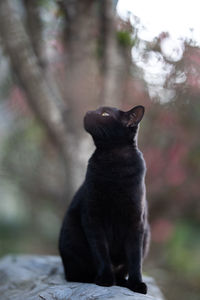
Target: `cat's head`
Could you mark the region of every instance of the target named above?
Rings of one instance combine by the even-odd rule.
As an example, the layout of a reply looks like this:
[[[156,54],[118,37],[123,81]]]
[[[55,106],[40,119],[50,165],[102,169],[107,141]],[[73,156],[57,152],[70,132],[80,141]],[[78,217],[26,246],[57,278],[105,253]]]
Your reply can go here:
[[[144,107],[140,105],[141,106],[136,106],[130,110],[126,112],[117,109],[112,107],[101,107],[96,110],[87,112],[84,118],[84,127],[86,131],[92,135],[94,141],[96,146],[111,146],[115,144],[132,144],[136,137],[138,126],[143,117],[144,113]]]

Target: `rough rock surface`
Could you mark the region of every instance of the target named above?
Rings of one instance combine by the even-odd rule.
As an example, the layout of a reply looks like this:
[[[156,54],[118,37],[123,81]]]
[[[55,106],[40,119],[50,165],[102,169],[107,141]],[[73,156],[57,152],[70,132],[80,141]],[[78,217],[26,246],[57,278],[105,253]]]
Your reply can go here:
[[[14,256],[9,255],[0,260],[0,300],[68,300],[76,300],[80,299],[85,300],[96,300],[100,299],[103,300],[107,299],[122,300],[163,300],[163,296],[152,278],[144,277],[144,281],[148,284],[148,295],[144,295],[132,292],[128,289],[116,286],[108,287],[101,287],[94,284],[87,284],[72,282],[66,282],[64,278],[63,269],[60,258],[56,256],[28,256],[30,255]]]

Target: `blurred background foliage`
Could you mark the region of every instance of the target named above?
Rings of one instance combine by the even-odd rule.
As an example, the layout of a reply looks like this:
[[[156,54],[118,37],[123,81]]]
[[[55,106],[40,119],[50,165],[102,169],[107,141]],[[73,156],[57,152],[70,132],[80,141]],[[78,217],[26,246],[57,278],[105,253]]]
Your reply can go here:
[[[125,110],[142,103],[146,108],[146,115],[141,125],[139,137],[139,147],[143,151],[148,170],[146,179],[152,232],[152,242],[150,254],[144,265],[144,271],[156,278],[167,299],[199,299],[200,289],[200,201],[200,188],[199,184],[200,170],[200,142],[199,135],[200,113],[200,47],[194,39],[182,38],[178,44],[173,44],[169,32],[164,32],[150,41],[141,38],[139,33],[142,26],[141,20],[131,12],[123,18],[116,9],[117,1],[92,1],[17,0],[13,1],[2,1],[0,5],[0,139],[0,256],[10,253],[30,253],[57,254],[57,239],[63,215],[74,191],[83,179],[87,161],[93,149],[91,141],[84,132],[82,125],[83,116],[86,111],[101,105],[113,105]]]

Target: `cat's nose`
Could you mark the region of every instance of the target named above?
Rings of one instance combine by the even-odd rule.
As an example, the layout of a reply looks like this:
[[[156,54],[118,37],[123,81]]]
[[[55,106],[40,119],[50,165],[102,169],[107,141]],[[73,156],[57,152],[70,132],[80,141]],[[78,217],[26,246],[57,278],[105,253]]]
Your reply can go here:
[[[88,115],[92,113],[91,109],[90,111],[88,111],[87,110],[86,115]]]
[[[87,112],[86,115],[95,114],[100,114],[102,113],[98,110],[93,110],[95,111],[91,110]]]

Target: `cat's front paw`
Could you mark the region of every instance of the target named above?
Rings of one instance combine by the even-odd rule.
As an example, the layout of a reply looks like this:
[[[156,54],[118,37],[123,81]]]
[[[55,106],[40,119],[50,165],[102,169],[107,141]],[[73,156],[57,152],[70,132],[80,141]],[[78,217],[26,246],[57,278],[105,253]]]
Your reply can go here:
[[[133,284],[128,283],[128,289],[129,287],[132,291],[143,294],[147,294],[147,285],[143,282],[138,282],[136,283],[131,283]]]
[[[95,279],[95,284],[102,286],[110,286],[114,285],[114,276],[112,272],[113,271],[106,271],[102,272],[103,273],[97,275]]]

